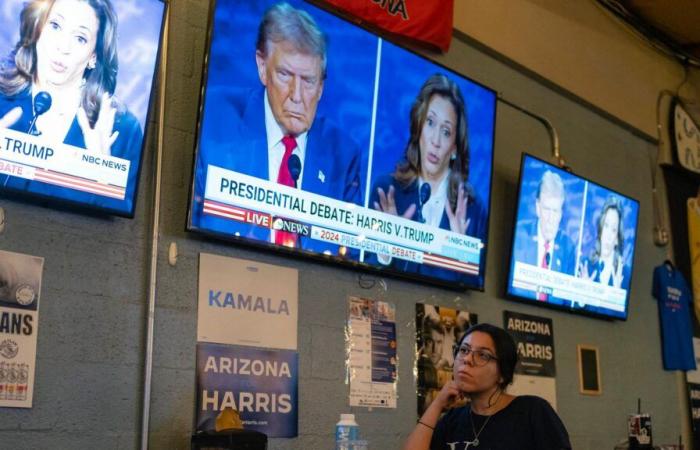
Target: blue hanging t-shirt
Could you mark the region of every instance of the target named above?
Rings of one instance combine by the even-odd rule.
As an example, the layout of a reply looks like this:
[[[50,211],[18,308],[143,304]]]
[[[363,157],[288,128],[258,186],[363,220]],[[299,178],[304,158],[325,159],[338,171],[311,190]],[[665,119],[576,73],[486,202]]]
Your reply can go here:
[[[696,369],[692,339],[690,308],[693,302],[692,295],[681,273],[668,264],[662,264],[654,269],[653,288],[653,294],[658,303],[663,345],[663,362],[665,370],[692,370]]]

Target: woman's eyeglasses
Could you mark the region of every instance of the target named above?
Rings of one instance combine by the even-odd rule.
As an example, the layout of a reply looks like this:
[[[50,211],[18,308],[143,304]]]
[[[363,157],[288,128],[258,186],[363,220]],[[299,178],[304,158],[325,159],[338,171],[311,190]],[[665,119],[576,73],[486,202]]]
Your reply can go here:
[[[490,352],[486,350],[482,349],[473,349],[469,344],[465,344],[459,347],[455,355],[456,358],[463,359],[471,354],[474,367],[475,366],[483,366],[487,364],[493,360],[498,360],[498,358]]]

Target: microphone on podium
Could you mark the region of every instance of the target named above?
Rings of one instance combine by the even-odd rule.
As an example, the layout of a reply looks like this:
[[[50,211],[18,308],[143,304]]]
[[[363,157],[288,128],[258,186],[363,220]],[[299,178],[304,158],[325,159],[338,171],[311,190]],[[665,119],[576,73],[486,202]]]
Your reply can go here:
[[[42,91],[37,93],[33,100],[33,116],[28,129],[27,133],[31,135],[37,136],[42,133],[35,128],[37,118],[49,110],[52,104],[52,100],[51,96],[48,92]]]
[[[301,161],[298,155],[292,154],[289,158],[287,162],[287,167],[290,173],[292,179],[294,183],[294,187],[297,188],[297,182],[301,173],[302,165]]]
[[[418,221],[424,223],[425,219],[423,216],[422,208],[424,204],[428,201],[431,195],[431,188],[429,183],[424,183],[420,188],[419,196],[418,213],[417,217]]]

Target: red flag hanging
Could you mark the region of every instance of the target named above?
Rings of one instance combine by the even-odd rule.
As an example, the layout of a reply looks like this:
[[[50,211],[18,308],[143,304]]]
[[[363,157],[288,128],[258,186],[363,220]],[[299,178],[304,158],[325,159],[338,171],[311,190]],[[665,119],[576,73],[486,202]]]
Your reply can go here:
[[[389,32],[437,47],[445,52],[449,49],[452,34],[453,18],[453,0],[324,0],[328,3],[358,18]]]

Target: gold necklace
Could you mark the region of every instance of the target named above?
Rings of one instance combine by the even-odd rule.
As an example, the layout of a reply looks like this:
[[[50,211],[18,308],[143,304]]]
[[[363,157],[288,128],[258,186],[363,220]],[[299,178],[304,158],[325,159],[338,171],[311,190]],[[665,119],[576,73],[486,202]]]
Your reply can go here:
[[[474,439],[471,441],[467,441],[466,444],[465,450],[468,450],[470,446],[474,447],[478,446],[480,442],[478,438],[482,432],[492,416],[492,415],[487,416],[486,420],[484,422],[478,432],[476,432],[476,428],[473,419],[473,413],[470,408],[470,419],[474,436]]]

